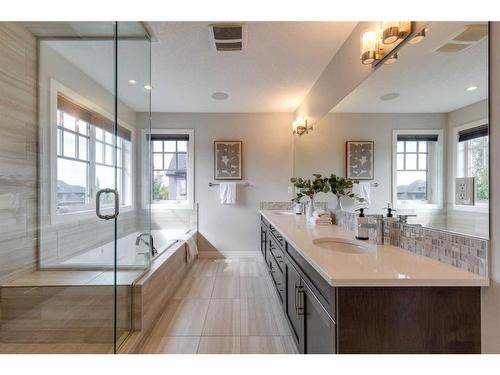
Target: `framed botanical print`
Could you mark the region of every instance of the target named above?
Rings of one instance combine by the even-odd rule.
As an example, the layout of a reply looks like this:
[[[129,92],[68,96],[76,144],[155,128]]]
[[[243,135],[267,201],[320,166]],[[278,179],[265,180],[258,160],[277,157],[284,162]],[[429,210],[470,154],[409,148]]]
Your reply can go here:
[[[214,141],[214,179],[219,180],[242,180],[242,141]]]
[[[372,180],[374,177],[374,141],[346,141],[346,176],[348,179],[359,180]]]

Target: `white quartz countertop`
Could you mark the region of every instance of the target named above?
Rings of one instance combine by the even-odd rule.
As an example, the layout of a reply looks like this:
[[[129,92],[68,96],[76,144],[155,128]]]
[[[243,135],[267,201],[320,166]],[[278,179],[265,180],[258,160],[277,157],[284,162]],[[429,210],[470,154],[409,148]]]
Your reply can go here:
[[[282,215],[270,210],[259,211],[286,240],[291,245],[308,261],[331,286],[340,287],[352,287],[361,286],[365,287],[388,286],[489,286],[488,278],[463,270],[391,245],[378,245],[371,241],[362,241],[370,247],[371,251],[360,254],[354,254],[325,249],[314,244],[313,240],[322,237],[330,237],[343,238],[355,241],[354,234],[334,225],[322,226],[314,225],[306,221],[304,215]]]

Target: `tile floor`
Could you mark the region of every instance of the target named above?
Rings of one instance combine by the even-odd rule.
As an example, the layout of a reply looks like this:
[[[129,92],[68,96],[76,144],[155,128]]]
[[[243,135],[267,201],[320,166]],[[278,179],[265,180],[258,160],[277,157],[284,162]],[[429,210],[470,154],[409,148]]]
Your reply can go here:
[[[147,339],[140,348],[139,353],[231,354],[229,353],[253,354],[298,353],[285,317],[262,257],[259,253],[254,257],[219,259],[198,259],[179,288],[173,299],[168,303]]]

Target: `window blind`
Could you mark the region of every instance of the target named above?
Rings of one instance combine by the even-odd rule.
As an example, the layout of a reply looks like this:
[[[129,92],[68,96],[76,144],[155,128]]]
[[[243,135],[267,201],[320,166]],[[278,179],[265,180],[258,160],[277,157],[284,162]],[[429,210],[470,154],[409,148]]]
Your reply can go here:
[[[463,130],[458,133],[458,142],[462,142],[482,137],[488,136],[489,132],[488,126],[486,123],[485,125],[481,125],[476,127]]]
[[[415,135],[409,134],[398,134],[397,137],[397,141],[426,141],[437,142],[438,140],[438,135],[436,134],[413,134]]]
[[[148,135],[148,140],[157,141],[166,141],[170,140],[185,141],[189,141],[189,135],[187,134],[152,134]]]
[[[57,103],[57,108],[62,111],[83,121],[100,128],[113,134],[114,132],[114,122],[106,117],[75,102],[61,94],[58,94]],[[123,139],[131,141],[131,132],[123,127],[118,126],[117,131],[117,135]]]

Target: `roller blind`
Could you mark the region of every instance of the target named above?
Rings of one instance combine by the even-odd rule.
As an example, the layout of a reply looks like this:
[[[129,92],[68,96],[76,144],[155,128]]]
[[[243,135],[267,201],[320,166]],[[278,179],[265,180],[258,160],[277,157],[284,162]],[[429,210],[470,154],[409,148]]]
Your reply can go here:
[[[170,140],[185,141],[189,141],[189,135],[187,134],[151,134],[149,135],[148,136],[148,140],[156,141],[161,140],[166,141]]]
[[[463,130],[458,133],[458,141],[461,142],[467,141],[469,140],[478,138],[488,136],[489,132],[487,123],[486,125],[481,125],[476,127]]]
[[[58,94],[57,108],[63,112],[68,113],[68,114],[111,133],[114,133],[114,122],[106,117],[75,102],[61,94]],[[131,141],[131,132],[123,127],[118,126],[117,132],[118,136],[126,140]]]
[[[436,134],[413,134],[415,135],[409,134],[398,134],[397,139],[397,141],[426,141],[437,142],[438,140],[438,135]]]

